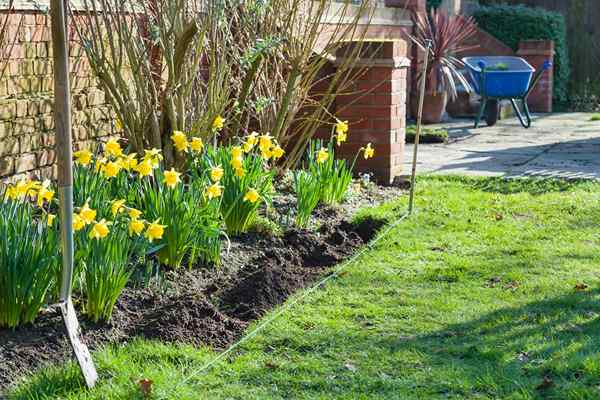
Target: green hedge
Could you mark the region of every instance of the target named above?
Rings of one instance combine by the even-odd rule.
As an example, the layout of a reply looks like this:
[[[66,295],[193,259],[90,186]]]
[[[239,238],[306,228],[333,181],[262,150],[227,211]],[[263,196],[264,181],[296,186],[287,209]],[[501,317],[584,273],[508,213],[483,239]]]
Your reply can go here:
[[[559,13],[550,11],[540,8],[536,8],[519,5],[514,6],[508,5],[493,5],[479,8],[473,15],[481,28],[512,48],[516,51],[521,40],[530,40],[537,39],[554,41],[556,52],[554,62],[554,102],[563,103],[568,100],[568,86],[570,74],[570,70],[566,37],[566,25],[564,17]]]

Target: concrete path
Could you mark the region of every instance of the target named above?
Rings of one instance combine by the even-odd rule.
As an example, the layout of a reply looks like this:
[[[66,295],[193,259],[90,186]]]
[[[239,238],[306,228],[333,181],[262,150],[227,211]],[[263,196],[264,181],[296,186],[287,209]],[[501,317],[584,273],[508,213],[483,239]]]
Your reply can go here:
[[[499,121],[495,127],[486,127],[483,121],[483,128],[473,129],[473,121],[463,120],[434,126],[449,129],[450,139],[448,144],[424,144],[419,146],[418,171],[442,174],[459,174],[489,176],[533,176],[596,179],[600,179],[600,122],[590,122],[591,114],[579,113],[556,114],[536,116],[530,129],[523,129],[515,118]],[[405,159],[405,171],[409,173],[413,147],[407,144]]]

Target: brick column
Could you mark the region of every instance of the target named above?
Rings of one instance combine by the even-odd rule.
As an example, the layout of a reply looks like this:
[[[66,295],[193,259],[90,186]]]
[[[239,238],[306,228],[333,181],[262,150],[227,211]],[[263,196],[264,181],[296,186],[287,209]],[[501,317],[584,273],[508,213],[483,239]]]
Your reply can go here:
[[[524,40],[519,43],[519,47],[517,55],[527,60],[538,71],[542,69],[545,61],[554,62],[554,42],[549,40]],[[529,97],[528,103],[532,112],[537,112],[548,113],[552,112],[553,86],[553,68],[551,68],[544,73],[542,78],[534,90]]]
[[[378,181],[389,185],[402,171],[405,136],[407,71],[411,61],[406,56],[407,48],[404,40],[374,41],[366,43],[362,48],[360,58],[355,67],[361,70],[346,95],[338,96],[336,100],[336,116],[342,120],[348,120],[350,128],[347,142],[339,149],[338,154],[351,160],[359,149],[371,142],[375,150],[375,157],[365,161],[361,154],[356,165],[356,172],[372,172]],[[343,62],[345,52],[350,50],[357,44],[351,43],[338,50],[337,64]]]

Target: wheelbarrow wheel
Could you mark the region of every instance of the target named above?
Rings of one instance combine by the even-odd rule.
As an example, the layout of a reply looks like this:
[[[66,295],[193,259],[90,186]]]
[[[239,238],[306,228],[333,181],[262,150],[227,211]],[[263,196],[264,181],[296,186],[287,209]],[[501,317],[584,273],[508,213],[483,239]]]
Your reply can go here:
[[[499,102],[497,99],[488,100],[486,104],[485,119],[488,126],[494,126],[497,122],[499,118],[500,111]]]

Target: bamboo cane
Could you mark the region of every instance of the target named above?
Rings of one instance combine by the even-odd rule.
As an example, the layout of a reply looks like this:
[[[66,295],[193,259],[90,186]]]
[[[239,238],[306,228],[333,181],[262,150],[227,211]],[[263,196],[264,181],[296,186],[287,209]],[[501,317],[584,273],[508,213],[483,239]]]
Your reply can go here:
[[[414,141],[411,180],[408,213],[411,215],[414,207],[414,197],[416,182],[416,174],[418,149],[422,124],[422,118],[424,98],[426,88],[427,72],[430,51],[432,44],[431,40],[428,40],[425,51],[425,59],[423,63],[423,69],[421,75],[418,110],[417,117],[417,127]]]

